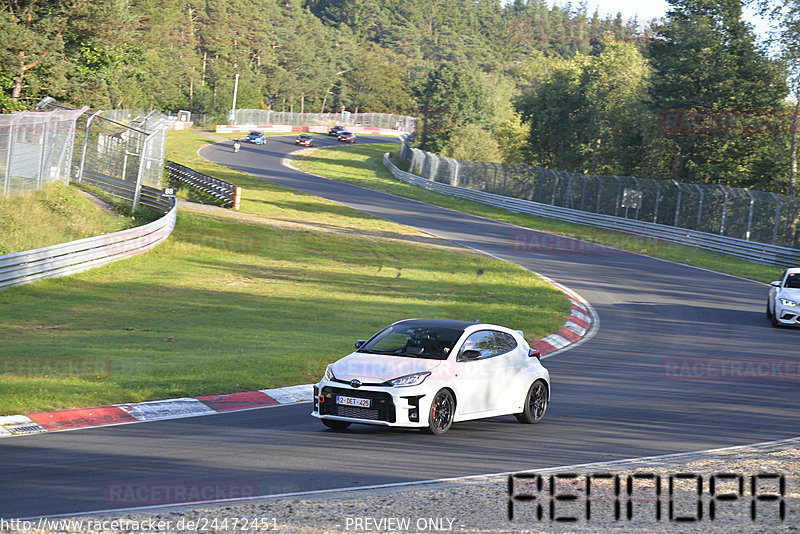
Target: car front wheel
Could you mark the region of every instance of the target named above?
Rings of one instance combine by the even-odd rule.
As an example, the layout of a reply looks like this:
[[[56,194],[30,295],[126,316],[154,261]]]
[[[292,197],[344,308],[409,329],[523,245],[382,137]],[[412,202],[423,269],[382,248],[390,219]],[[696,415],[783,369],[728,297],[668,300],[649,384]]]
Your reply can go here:
[[[335,420],[327,419],[321,419],[322,423],[327,427],[336,430],[343,430],[349,427],[351,423],[346,421]]]
[[[548,394],[547,387],[543,380],[537,380],[531,385],[526,396],[523,412],[514,415],[520,423],[529,424],[539,423],[545,415],[548,403]]]
[[[442,388],[435,396],[431,405],[429,416],[429,424],[426,430],[427,432],[438,435],[445,433],[452,425],[455,412],[455,401],[450,391]]]

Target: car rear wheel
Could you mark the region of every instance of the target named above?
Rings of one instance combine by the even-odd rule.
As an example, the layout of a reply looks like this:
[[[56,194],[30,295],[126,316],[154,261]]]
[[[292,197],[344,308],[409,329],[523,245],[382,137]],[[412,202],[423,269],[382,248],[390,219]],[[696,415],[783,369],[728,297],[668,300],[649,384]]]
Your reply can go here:
[[[535,424],[540,422],[544,416],[548,405],[548,393],[546,384],[541,380],[537,380],[531,385],[526,396],[523,412],[514,415],[520,423],[529,424]]]
[[[335,420],[327,419],[321,419],[322,423],[327,427],[336,430],[343,430],[349,427],[351,423],[346,421]]]
[[[450,391],[442,388],[434,397],[429,414],[429,426],[425,430],[430,433],[438,435],[445,433],[452,426],[455,410],[455,401]]]

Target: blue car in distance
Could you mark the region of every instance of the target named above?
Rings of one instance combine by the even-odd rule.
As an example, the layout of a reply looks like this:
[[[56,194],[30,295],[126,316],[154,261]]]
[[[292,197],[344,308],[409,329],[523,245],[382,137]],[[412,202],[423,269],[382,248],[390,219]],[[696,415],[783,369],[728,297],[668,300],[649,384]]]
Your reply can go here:
[[[264,144],[266,141],[266,136],[261,132],[255,131],[251,131],[246,138],[248,142],[256,144]]]

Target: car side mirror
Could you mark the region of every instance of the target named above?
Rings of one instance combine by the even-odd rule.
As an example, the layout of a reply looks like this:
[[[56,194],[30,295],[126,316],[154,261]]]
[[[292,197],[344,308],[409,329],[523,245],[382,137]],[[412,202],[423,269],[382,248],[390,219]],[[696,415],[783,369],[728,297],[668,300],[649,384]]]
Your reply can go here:
[[[358,349],[362,347],[366,342],[366,340],[362,340],[364,339],[360,340],[357,340],[355,343],[355,348]]]
[[[531,348],[530,348],[528,353],[528,357],[534,357],[538,359],[539,360],[541,360],[541,351],[537,349]]]
[[[774,281],[769,284],[773,287],[780,287],[781,282],[779,281]]]
[[[465,350],[460,355],[461,359],[467,361],[480,359],[481,355],[480,351],[476,350]]]

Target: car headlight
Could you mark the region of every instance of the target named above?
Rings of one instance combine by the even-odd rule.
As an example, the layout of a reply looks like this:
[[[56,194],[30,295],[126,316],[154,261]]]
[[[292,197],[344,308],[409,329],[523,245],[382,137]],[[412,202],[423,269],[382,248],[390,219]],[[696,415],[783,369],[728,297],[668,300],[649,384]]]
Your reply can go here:
[[[420,384],[431,374],[429,371],[417,373],[400,377],[387,381],[386,384],[395,387],[401,387],[412,386]]]
[[[781,298],[780,301],[783,306],[791,307],[795,307],[798,306],[798,302],[789,299]]]
[[[328,380],[333,380],[336,378],[335,377],[332,370],[332,366],[328,365],[324,374],[324,378]]]

